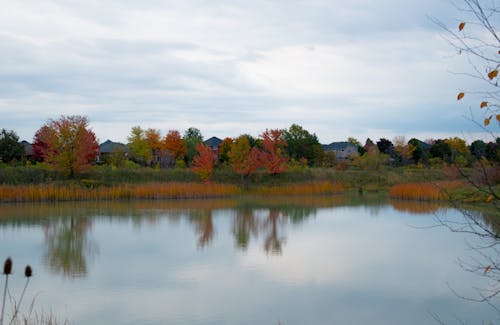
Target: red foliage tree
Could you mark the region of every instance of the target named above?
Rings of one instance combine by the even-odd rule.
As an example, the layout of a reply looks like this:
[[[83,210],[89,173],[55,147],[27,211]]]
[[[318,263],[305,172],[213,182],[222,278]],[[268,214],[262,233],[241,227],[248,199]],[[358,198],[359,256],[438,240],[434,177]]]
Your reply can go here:
[[[193,158],[193,164],[191,170],[195,173],[200,176],[203,181],[208,182],[213,172],[214,167],[214,163],[216,159],[213,150],[209,147],[200,143],[196,145],[196,149],[199,154]]]
[[[270,175],[275,175],[286,171],[288,158],[284,156],[284,150],[287,144],[286,142],[282,137],[282,131],[277,129],[272,130],[267,130],[261,135],[263,148],[260,152],[259,158],[262,166],[267,170]]]
[[[45,161],[47,158],[48,152],[50,149],[48,145],[45,141],[50,138],[54,134],[48,126],[44,125],[35,133],[33,145],[33,154],[35,159],[39,161]]]
[[[251,148],[247,135],[242,135],[234,140],[231,146],[231,150],[228,155],[231,166],[237,173],[243,177],[251,174],[260,167],[259,154],[260,150],[256,147]]]
[[[34,151],[48,163],[70,176],[89,168],[99,153],[99,147],[94,132],[88,129],[88,118],[81,116],[62,116],[57,120],[50,120],[36,132],[34,139]]]

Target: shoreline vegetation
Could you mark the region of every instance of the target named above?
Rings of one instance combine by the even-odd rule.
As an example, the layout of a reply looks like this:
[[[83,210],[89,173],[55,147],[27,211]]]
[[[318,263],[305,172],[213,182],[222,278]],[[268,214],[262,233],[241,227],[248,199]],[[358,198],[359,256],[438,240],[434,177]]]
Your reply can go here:
[[[146,199],[150,200],[228,198],[243,196],[287,196],[310,195],[333,195],[349,193],[381,193],[392,199],[420,201],[443,201],[453,199],[463,202],[478,203],[487,201],[487,196],[483,195],[464,180],[463,176],[448,168],[423,169],[415,168],[388,168],[377,170],[339,170],[328,168],[305,168],[287,171],[277,175],[269,175],[265,173],[259,173],[243,178],[230,170],[217,170],[214,174],[211,182],[202,182],[188,169],[156,169],[152,168],[130,169],[120,169],[97,166],[75,178],[68,179],[58,172],[42,166],[19,166],[0,168],[0,203],[15,202],[101,201]]]

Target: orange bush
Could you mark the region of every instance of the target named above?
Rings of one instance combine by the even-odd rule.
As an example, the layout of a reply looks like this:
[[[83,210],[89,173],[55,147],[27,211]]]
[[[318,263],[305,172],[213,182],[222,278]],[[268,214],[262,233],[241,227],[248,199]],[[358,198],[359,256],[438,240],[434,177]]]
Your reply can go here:
[[[389,194],[391,198],[399,199],[416,200],[422,201],[437,200],[444,200],[448,198],[446,191],[450,189],[455,188],[462,185],[462,182],[458,181],[443,181],[445,182],[427,183],[411,183],[397,184],[391,187]]]

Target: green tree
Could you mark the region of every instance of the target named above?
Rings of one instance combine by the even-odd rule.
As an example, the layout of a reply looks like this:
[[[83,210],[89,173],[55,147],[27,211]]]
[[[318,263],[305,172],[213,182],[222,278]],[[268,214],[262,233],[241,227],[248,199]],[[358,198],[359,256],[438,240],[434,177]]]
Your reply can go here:
[[[384,154],[390,155],[392,154],[394,150],[394,146],[392,142],[390,140],[383,138],[382,138],[378,141],[377,142],[377,147],[380,152]]]
[[[190,128],[186,130],[184,134],[183,139],[186,149],[185,159],[187,164],[191,165],[193,159],[197,152],[196,145],[202,143],[203,141],[203,137],[199,129],[192,127],[190,127]]]
[[[17,161],[21,160],[24,156],[24,146],[19,142],[19,138],[14,131],[7,131],[6,129],[2,129],[0,133],[0,161],[7,163],[17,160]]]
[[[487,146],[485,142],[481,140],[474,140],[469,147],[469,149],[471,153],[475,158],[479,160],[484,157],[485,157],[486,153],[486,148]]]
[[[430,156],[433,158],[439,158],[448,163],[451,161],[451,149],[449,145],[445,140],[439,139],[434,143],[429,150]]]
[[[152,151],[148,143],[145,132],[139,125],[132,127],[130,136],[127,137],[128,143],[127,145],[129,149],[129,156],[131,160],[144,166],[150,162],[152,158]]]
[[[413,138],[408,141],[408,145],[411,145],[414,149],[412,153],[412,158],[415,164],[416,163],[422,163],[427,164],[428,162],[429,157],[427,152],[424,148],[422,142],[415,138]]]
[[[361,156],[366,152],[366,151],[359,141],[356,138],[352,137],[348,137],[347,142],[351,143],[357,146],[358,152],[360,157]]]
[[[309,166],[318,166],[322,164],[325,156],[324,151],[316,135],[317,134],[312,134],[297,124],[292,124],[289,128],[283,131],[283,138],[287,144],[286,150],[289,157],[292,159],[299,161],[305,158],[307,161]]]

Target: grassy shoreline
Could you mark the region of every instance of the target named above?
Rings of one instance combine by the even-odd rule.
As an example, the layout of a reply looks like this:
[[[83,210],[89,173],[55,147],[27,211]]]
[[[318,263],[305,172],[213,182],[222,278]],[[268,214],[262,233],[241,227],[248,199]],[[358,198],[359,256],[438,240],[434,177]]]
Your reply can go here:
[[[146,199],[196,199],[234,197],[248,195],[274,196],[307,195],[326,195],[352,192],[367,193],[383,193],[394,199],[437,201],[448,199],[450,193],[456,193],[465,198],[470,197],[462,193],[467,186],[458,175],[446,169],[386,168],[379,170],[338,170],[330,168],[305,168],[290,170],[284,173],[272,176],[262,172],[243,179],[231,170],[225,169],[217,170],[210,183],[202,183],[189,169],[115,169],[99,166],[72,179],[66,179],[55,171],[37,165],[29,167],[10,167],[0,169],[0,202],[48,202],[71,201],[100,201]]]

